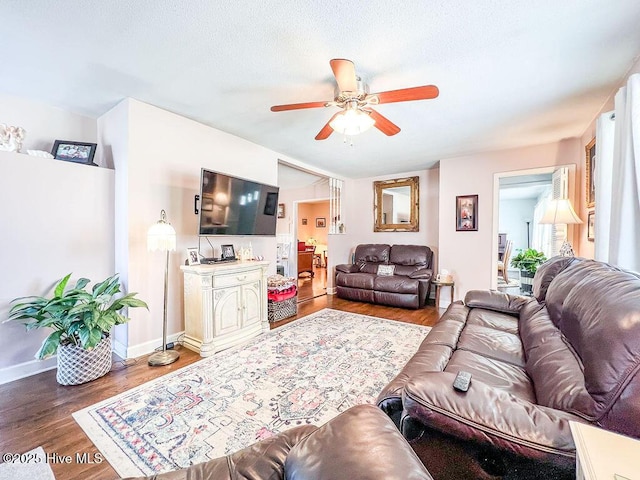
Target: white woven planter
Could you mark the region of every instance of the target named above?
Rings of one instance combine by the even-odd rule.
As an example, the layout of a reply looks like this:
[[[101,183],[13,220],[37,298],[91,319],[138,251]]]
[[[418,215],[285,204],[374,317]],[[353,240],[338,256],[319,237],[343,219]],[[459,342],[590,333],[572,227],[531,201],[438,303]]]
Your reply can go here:
[[[108,336],[100,341],[93,350],[86,350],[79,346],[71,345],[59,346],[57,352],[57,358],[58,364],[56,377],[59,384],[64,385],[76,385],[88,382],[103,376],[110,371],[112,364],[111,342]]]

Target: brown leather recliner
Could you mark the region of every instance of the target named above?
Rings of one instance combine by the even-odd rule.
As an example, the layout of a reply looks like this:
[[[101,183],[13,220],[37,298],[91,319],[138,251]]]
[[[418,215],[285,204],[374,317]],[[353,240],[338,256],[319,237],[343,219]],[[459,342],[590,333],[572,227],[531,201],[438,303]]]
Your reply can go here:
[[[534,279],[534,298],[509,295],[494,291],[469,291],[464,301],[453,303],[426,337],[416,353],[399,374],[379,395],[378,403],[397,423],[407,438],[419,438],[414,446],[433,475],[442,478],[432,464],[434,437],[446,436],[486,471],[509,478],[575,478],[575,448],[568,421],[584,422],[640,439],[640,276],[597,261],[556,256],[539,268]],[[473,374],[469,389],[465,394],[453,389],[454,378],[460,369]]]
[[[372,405],[360,405],[351,408],[319,428],[307,425],[294,428],[254,444],[235,453],[184,469],[139,479],[176,480],[229,480],[234,479],[257,480],[317,480],[337,478],[371,480],[434,480],[396,427],[381,410]]]
[[[338,297],[358,301],[381,304],[414,309],[422,308],[426,303],[432,277],[432,265],[433,253],[428,246],[413,245],[362,244],[357,246],[354,257],[354,264],[342,264],[336,266],[336,292]],[[393,271],[391,275],[383,275],[385,269]]]

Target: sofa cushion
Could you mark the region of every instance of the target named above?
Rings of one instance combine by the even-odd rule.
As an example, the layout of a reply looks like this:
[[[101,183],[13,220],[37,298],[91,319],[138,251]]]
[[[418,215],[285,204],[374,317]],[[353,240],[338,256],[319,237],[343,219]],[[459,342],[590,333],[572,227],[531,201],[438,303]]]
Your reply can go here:
[[[402,265],[422,267],[430,267],[431,263],[432,253],[429,247],[418,245],[393,245],[390,250],[390,255],[389,262],[398,265]]]
[[[374,286],[374,281],[378,276],[374,273],[361,273],[339,274],[336,277],[336,284],[339,286],[364,289],[369,290],[373,290]]]
[[[487,327],[517,335],[519,330],[518,325],[518,319],[510,314],[506,314],[493,311],[490,311],[480,308],[471,309],[467,318],[467,324]]]
[[[524,369],[525,365],[524,351],[519,336],[513,333],[484,326],[470,324],[468,322],[460,337],[457,347],[458,349],[470,351],[476,353],[485,357],[494,359],[514,365]]]
[[[381,292],[389,292],[403,294],[417,294],[419,281],[417,279],[413,279],[403,276],[394,275],[390,276],[375,276],[373,279],[373,290]]]
[[[354,264],[360,264],[365,262],[374,263],[389,263],[390,246],[386,244],[361,244],[356,247],[354,258]]]
[[[533,282],[533,294],[537,301],[542,304],[546,302],[546,294],[552,280],[561,272],[570,265],[577,261],[582,260],[575,257],[556,256],[542,264],[537,270]]]
[[[530,402],[535,403],[536,399],[534,388],[530,378],[526,373],[525,369],[511,364],[494,359],[472,352],[458,349],[454,351],[444,371],[456,374],[460,371],[466,371],[472,374],[472,378],[471,382],[481,382],[489,386],[509,393],[516,397]]]
[[[527,359],[526,369],[534,384],[538,404],[564,411],[571,411],[585,418],[593,417],[596,407],[595,403],[587,391],[585,385],[582,364],[559,330],[551,321],[546,309],[537,309],[532,306],[522,310],[520,321],[520,335],[525,351]]]

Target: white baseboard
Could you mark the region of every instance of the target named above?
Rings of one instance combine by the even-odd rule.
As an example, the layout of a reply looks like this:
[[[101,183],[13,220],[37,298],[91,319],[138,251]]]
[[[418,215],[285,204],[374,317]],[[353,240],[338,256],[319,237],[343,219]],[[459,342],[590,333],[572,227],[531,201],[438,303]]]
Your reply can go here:
[[[113,350],[120,358],[125,359],[135,358],[152,353],[158,348],[162,346],[162,338],[158,338],[141,344],[131,346],[127,346],[117,341],[114,341]],[[175,333],[167,336],[167,342],[176,342],[179,338],[185,332],[181,332]]]
[[[327,288],[327,294],[330,295],[335,295],[337,292],[337,288],[335,287],[330,287],[332,288]]]
[[[33,360],[12,366],[0,369],[0,385],[24,378],[33,375],[56,368],[57,366],[57,357],[53,356],[45,360]]]
[[[45,360],[33,360],[8,367],[0,369],[0,385],[4,384],[30,376],[46,371],[57,368],[57,358],[55,355]],[[120,358],[125,359],[134,358],[149,354],[162,345],[162,338],[129,347],[115,340],[112,345],[112,349]],[[184,332],[179,332],[167,336],[167,342],[176,342]]]

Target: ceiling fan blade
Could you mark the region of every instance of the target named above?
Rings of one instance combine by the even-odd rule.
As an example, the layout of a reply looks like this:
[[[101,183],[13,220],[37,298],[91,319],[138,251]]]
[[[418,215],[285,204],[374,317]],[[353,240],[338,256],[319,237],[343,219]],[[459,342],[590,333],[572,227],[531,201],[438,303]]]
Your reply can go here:
[[[342,113],[342,111],[335,113],[331,118],[324,126],[316,136],[315,139],[318,140],[323,140],[328,138],[333,132],[334,131],[330,124],[334,119],[336,116]]]
[[[425,86],[422,86],[388,91],[372,94],[377,96],[379,100],[378,104],[388,103],[408,101],[430,99],[436,98],[439,94],[439,89],[434,85],[429,85]]]
[[[357,92],[357,80],[356,78],[355,67],[352,61],[344,59],[333,59],[329,61],[340,91]]]
[[[305,103],[289,104],[273,106],[269,109],[273,112],[285,111],[292,110],[312,108],[325,107],[328,102],[307,102]]]
[[[393,123],[388,119],[376,111],[370,108],[365,109],[375,121],[374,127],[378,129],[383,133],[388,136],[392,136],[400,132],[401,130],[398,126]]]

